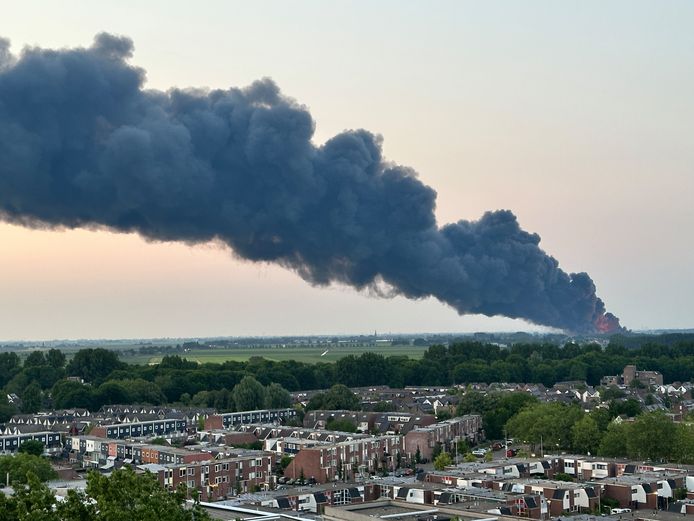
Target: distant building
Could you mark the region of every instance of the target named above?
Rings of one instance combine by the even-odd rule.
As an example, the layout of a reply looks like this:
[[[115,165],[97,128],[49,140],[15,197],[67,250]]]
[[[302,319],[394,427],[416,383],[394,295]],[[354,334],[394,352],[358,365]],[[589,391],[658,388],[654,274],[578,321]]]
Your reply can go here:
[[[634,382],[639,382],[645,386],[663,386],[663,377],[661,373],[657,371],[638,371],[635,365],[627,365],[624,369],[622,375],[610,376],[606,376],[601,379],[601,384],[605,386],[618,385],[630,386]]]

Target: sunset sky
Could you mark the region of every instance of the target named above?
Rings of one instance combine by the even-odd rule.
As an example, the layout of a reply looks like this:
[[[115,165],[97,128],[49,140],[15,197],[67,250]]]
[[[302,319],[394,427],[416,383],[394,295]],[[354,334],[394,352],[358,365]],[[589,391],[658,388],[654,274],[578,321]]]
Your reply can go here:
[[[486,209],[511,209],[524,228],[542,236],[541,246],[567,271],[587,271],[609,309],[631,329],[694,327],[694,242],[691,232],[694,220],[694,3],[685,1],[479,2],[232,2],[227,1],[169,2],[24,1],[4,10],[0,36],[10,39],[15,55],[25,46],[52,48],[89,46],[95,34],[104,31],[131,37],[136,45],[132,62],[146,70],[148,88],[244,86],[261,77],[273,78],[285,93],[309,108],[316,123],[316,145],[345,129],[365,128],[382,135],[387,159],[417,169],[421,180],[438,192],[438,223],[479,218]],[[134,235],[120,235],[101,230],[46,231],[0,223],[0,339],[178,337],[245,335],[538,330],[535,326],[511,319],[463,316],[439,302],[376,298],[345,287],[314,288],[282,268],[237,260],[233,253],[215,244],[192,247],[174,243],[149,243]]]

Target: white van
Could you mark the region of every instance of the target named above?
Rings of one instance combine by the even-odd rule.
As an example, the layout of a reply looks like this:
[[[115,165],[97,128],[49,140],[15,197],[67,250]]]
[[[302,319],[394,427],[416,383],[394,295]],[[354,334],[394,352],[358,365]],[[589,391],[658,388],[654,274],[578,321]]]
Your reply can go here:
[[[612,508],[610,513],[613,514],[617,514],[630,513],[631,511],[631,509],[627,508]]]

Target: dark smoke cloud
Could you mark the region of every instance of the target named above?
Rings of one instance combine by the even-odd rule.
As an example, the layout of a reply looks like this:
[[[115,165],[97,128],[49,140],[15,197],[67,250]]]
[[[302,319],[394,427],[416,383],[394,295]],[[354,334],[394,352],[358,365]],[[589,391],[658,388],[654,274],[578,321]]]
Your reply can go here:
[[[359,289],[384,287],[409,298],[435,297],[463,314],[503,315],[576,332],[594,332],[605,322],[605,309],[588,274],[567,274],[539,248],[540,236],[523,231],[511,211],[488,212],[476,222],[463,221],[438,227],[434,216],[436,192],[419,181],[412,170],[383,161],[380,138],[364,130],[342,132],[318,148],[311,141],[315,125],[307,109],[282,95],[272,80],[261,80],[244,89],[144,91],[144,71],[126,63],[133,49],[131,40],[101,33],[90,48],[58,50],[26,49],[17,60],[9,54],[7,41],[0,41],[0,218],[32,227],[103,227],[124,232],[136,232],[151,240],[196,243],[220,239],[245,259],[274,262],[298,272],[310,284],[344,283]]]

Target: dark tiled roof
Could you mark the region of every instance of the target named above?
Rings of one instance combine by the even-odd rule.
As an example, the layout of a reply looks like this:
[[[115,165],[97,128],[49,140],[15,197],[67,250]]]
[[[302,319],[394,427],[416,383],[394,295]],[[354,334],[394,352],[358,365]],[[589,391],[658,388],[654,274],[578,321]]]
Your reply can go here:
[[[409,490],[409,488],[401,487],[398,491],[397,497],[400,498],[406,498],[408,494]]]
[[[553,494],[552,498],[555,499],[563,499],[565,495],[565,490],[563,489],[556,489]]]

